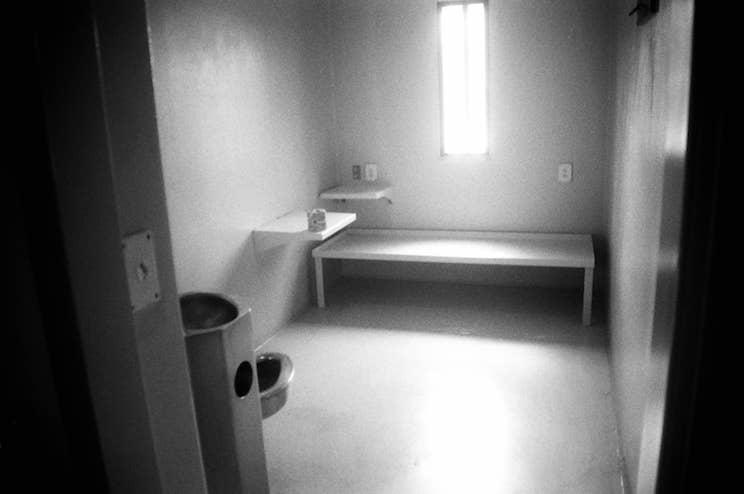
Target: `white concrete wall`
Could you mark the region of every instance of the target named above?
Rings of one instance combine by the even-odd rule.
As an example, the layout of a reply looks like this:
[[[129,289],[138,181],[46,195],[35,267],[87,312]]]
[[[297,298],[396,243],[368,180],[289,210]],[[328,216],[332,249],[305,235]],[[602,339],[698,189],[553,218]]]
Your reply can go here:
[[[487,158],[467,160],[440,156],[440,135],[437,1],[433,0],[382,1],[338,0],[332,2],[336,123],[335,157],[339,181],[351,180],[351,164],[378,162],[380,175],[394,184],[394,205],[382,201],[349,203],[341,207],[359,214],[358,226],[389,228],[455,229],[592,233],[601,251],[606,232],[604,191],[608,161],[609,92],[612,74],[610,9],[609,2],[510,0],[489,3],[489,83],[490,152]],[[548,270],[521,271],[494,269],[476,274],[461,268],[398,266],[344,262],[345,275],[516,284],[581,284],[581,277]],[[557,182],[557,165],[562,162],[574,163],[574,181],[566,185]]]
[[[682,176],[686,149],[687,109],[689,93],[692,0],[662,1],[659,13],[645,25],[637,26],[635,20],[626,16],[636,2],[622,0],[614,7],[617,24],[617,69],[610,193],[610,224],[609,247],[610,274],[609,297],[609,319],[614,390],[617,403],[620,430],[630,492],[652,492],[636,488],[640,470],[654,471],[656,464],[639,466],[643,436],[657,434],[661,431],[645,430],[644,415],[650,397],[648,393],[650,383],[655,379],[649,361],[655,325],[660,325],[657,298],[657,269],[671,269],[675,261],[660,262],[660,233],[663,221],[675,220],[680,211],[667,211],[669,218],[662,217],[662,205],[665,198],[680,194],[681,184],[676,179],[676,191],[664,191],[665,178],[670,180],[670,170],[675,169],[674,175]],[[662,307],[666,312],[674,308]]]
[[[351,179],[351,164],[378,162],[381,176],[394,183],[394,203],[353,204],[360,215],[359,226],[402,228],[461,229],[605,233],[603,187],[607,165],[608,93],[611,76],[611,33],[607,2],[514,0],[489,2],[489,78],[490,156],[469,161],[440,157],[437,5],[435,0],[339,0],[332,2],[336,121],[336,161],[339,179]],[[557,183],[557,164],[567,161],[574,163],[574,181],[567,185]]]
[[[178,287],[179,291],[204,290],[225,291],[247,296],[253,309],[254,343],[259,345],[307,303],[309,290],[306,256],[310,244],[293,244],[258,255],[254,252],[250,233],[259,226],[296,208],[311,208],[320,190],[334,185],[335,173],[332,162],[329,33],[326,28],[327,7],[324,1],[292,0],[209,1],[205,0],[149,0],[149,14],[155,90],[159,130]]]

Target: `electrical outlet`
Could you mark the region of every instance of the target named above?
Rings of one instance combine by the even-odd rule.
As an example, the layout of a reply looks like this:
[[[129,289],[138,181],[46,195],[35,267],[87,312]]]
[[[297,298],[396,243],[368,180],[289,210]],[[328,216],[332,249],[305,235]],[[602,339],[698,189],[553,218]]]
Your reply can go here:
[[[355,180],[361,180],[361,165],[352,165],[352,179]]]
[[[561,183],[567,183],[572,181],[572,167],[573,169],[572,163],[561,163],[558,167],[558,181]]]
[[[372,182],[376,181],[378,177],[378,173],[377,164],[372,163],[368,163],[364,165],[364,177],[365,181]]]

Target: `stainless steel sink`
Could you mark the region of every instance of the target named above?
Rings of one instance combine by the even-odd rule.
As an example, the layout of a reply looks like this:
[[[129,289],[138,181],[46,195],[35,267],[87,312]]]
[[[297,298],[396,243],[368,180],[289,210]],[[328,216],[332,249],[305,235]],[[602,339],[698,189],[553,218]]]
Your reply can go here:
[[[185,330],[204,330],[217,328],[228,324],[236,319],[239,314],[238,308],[234,303],[222,296],[214,293],[195,292],[185,294],[180,297],[180,301],[183,325]]]

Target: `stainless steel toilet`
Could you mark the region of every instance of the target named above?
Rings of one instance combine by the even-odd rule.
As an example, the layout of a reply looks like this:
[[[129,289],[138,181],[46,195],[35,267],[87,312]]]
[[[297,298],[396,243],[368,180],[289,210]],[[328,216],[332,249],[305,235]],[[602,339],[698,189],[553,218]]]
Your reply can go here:
[[[262,419],[268,418],[278,412],[287,402],[290,383],[294,374],[293,364],[289,356],[281,353],[267,352],[258,355],[255,359],[256,376],[253,378],[253,367],[249,359],[237,368],[234,385],[237,396],[242,399],[249,393],[253,382],[258,381],[261,413]],[[183,294],[180,298],[182,318],[187,337],[187,349],[192,360],[203,353],[204,339],[196,340],[193,336],[211,334],[233,326],[234,322],[241,316],[237,304],[230,297],[220,294],[197,292]],[[249,334],[241,337],[245,346],[250,346]],[[222,358],[218,351],[218,355],[208,357],[214,362]],[[191,370],[197,376],[203,373],[203,368]]]
[[[294,375],[294,370],[292,361],[287,355],[280,353],[262,353],[257,356],[256,361],[262,417],[264,419],[268,418],[280,410],[287,402],[289,390],[289,385]]]
[[[250,311],[247,301],[220,293],[191,292],[180,296],[181,313],[190,368],[192,390],[208,491],[213,494],[254,493],[269,493],[269,488],[262,428],[262,409],[257,377]]]

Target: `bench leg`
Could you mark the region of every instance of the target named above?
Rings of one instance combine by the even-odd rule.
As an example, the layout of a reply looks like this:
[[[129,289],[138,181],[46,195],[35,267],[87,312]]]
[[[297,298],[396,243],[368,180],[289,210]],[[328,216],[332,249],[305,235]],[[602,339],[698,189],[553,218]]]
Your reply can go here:
[[[322,258],[315,258],[315,278],[316,284],[317,306],[320,308],[325,308],[324,284],[323,275],[323,262]]]
[[[583,307],[582,321],[584,326],[591,326],[592,297],[593,285],[593,276],[594,268],[586,268],[584,275]]]

